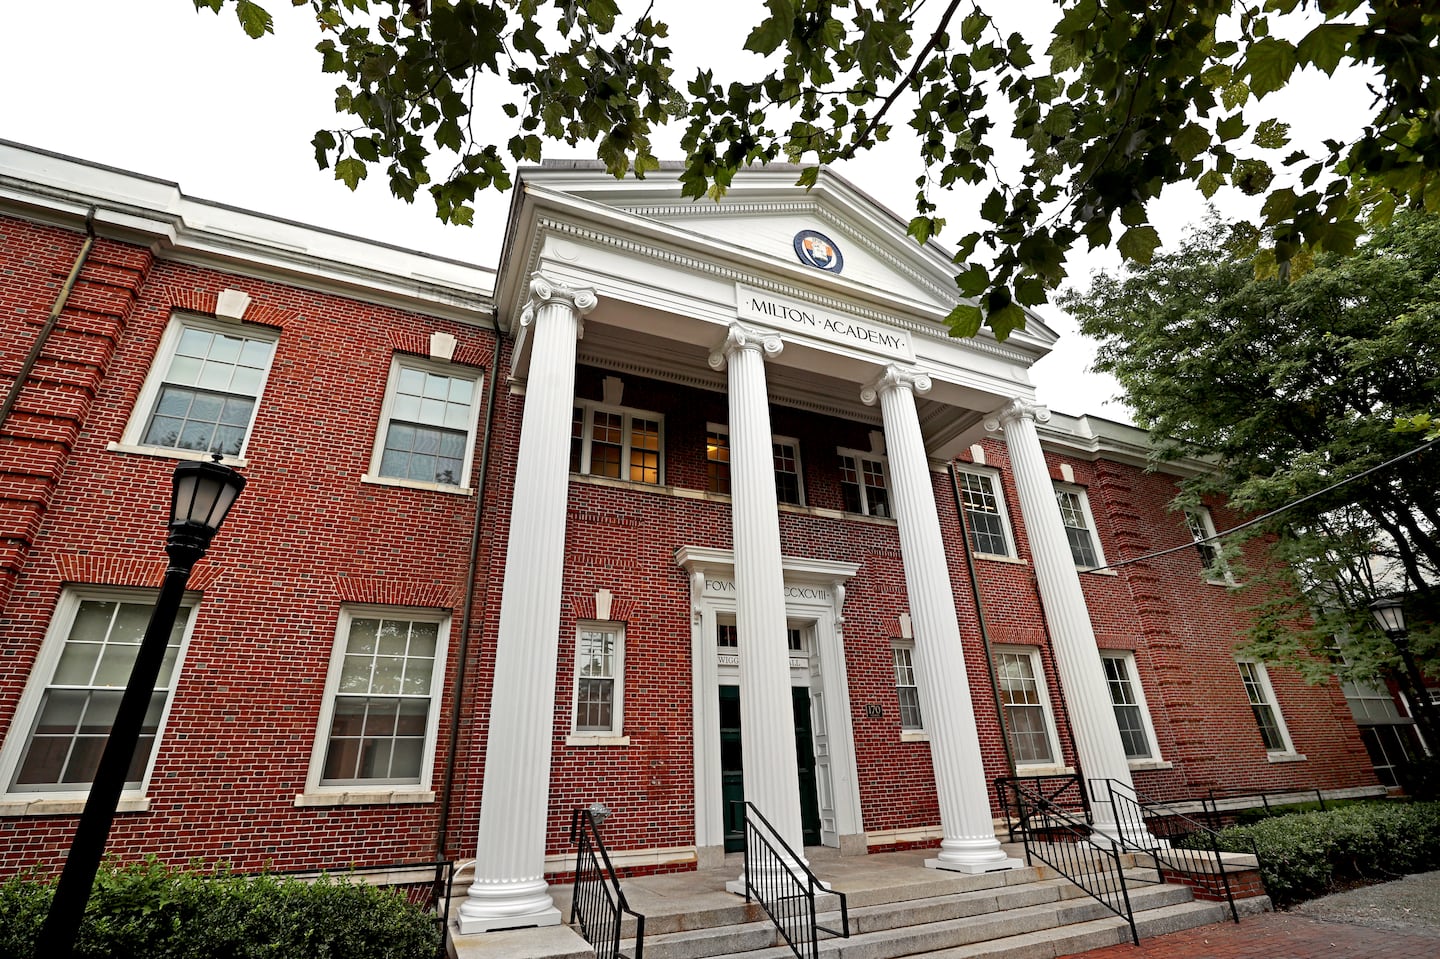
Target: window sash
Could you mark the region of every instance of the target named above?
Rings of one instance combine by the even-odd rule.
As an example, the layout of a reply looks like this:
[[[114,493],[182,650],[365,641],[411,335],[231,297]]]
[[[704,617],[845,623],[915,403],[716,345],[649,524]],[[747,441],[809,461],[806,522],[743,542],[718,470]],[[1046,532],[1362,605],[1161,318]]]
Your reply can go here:
[[[1012,555],[1008,540],[994,477],[990,475],[960,471],[961,495],[971,548],[975,553],[1008,557]]]
[[[662,485],[663,419],[657,414],[625,408],[611,408],[578,402],[573,408],[570,465],[570,472],[652,485]]]
[[[894,674],[901,730],[923,730],[923,718],[920,707],[913,658],[913,651],[909,646],[892,646]]]
[[[1112,656],[1102,656],[1112,706],[1127,758],[1131,760],[1144,760],[1153,758],[1148,727],[1143,714],[1144,710],[1131,677],[1128,657]]]
[[[1054,765],[1056,760],[1042,688],[1038,682],[1033,654],[1000,651],[995,654],[996,678],[1014,759],[1017,764]]]
[[[619,628],[581,625],[577,631],[576,648],[576,681],[574,731],[581,733],[617,733],[620,723],[619,685],[623,667],[623,633]]]
[[[1241,662],[1238,664],[1249,703],[1266,749],[1270,752],[1285,752],[1288,747],[1277,709],[1270,699],[1268,688],[1262,673],[1255,663]]]
[[[1073,561],[1077,567],[1092,568],[1100,565],[1093,535],[1079,493],[1067,490],[1056,490],[1056,496]]]
[[[432,371],[400,360],[393,375],[388,398],[388,412],[377,472],[382,477],[453,486],[464,486],[467,479],[464,468],[468,456],[475,414],[476,380],[470,377]]]
[[[890,496],[882,460],[850,453],[839,453],[842,491],[846,511],[863,515],[891,517]]]
[[[772,441],[777,502],[790,505],[802,506],[804,500],[800,469],[798,445],[787,441]]]
[[[444,617],[418,617],[404,610],[347,610],[342,616],[343,643],[339,640],[331,665],[329,709],[316,778],[320,786],[377,785],[420,785],[428,780],[436,718],[436,702],[441,682],[446,631]]]
[[[55,613],[64,636],[53,655],[53,662],[36,666],[50,674],[27,720],[18,715],[12,729],[29,727],[9,775],[8,792],[20,793],[89,791],[154,606],[150,598],[82,596],[63,598]],[[140,789],[158,742],[186,635],[194,618],[194,603],[183,604],[171,632],[157,681],[126,778],[125,789]],[[47,637],[47,649],[52,649],[53,638]]]

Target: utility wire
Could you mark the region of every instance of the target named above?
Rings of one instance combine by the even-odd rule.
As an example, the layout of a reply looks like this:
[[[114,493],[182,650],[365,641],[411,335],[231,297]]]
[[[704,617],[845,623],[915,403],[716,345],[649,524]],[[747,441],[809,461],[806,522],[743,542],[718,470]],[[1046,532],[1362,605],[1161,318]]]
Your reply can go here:
[[[1188,543],[1123,560],[1104,566],[1088,569],[1084,572],[1096,572],[1110,570],[1192,548],[1199,544],[1216,542],[1224,537],[1255,525],[1342,487],[1390,467],[1440,444],[1440,436],[1393,458],[1355,475],[1338,481],[1328,486],[1226,530],[1202,539],[1194,539]]]

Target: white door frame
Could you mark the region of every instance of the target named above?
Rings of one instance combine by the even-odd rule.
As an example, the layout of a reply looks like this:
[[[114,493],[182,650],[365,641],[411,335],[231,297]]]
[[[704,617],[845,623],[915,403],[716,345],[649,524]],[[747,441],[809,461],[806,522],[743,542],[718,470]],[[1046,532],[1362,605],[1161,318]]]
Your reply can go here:
[[[822,831],[843,846],[845,837],[863,834],[857,771],[842,630],[845,585],[859,569],[858,564],[782,556],[784,582],[776,585],[785,591],[787,620],[813,623],[809,673],[812,701],[818,690],[825,715],[811,718],[828,732],[828,793],[833,803],[833,824],[822,823]],[[685,545],[676,551],[676,563],[690,575],[692,635],[691,652],[695,830],[697,851],[703,863],[723,853],[724,840],[720,782],[718,689],[721,672],[715,642],[718,618],[735,613],[734,561],[733,552]]]

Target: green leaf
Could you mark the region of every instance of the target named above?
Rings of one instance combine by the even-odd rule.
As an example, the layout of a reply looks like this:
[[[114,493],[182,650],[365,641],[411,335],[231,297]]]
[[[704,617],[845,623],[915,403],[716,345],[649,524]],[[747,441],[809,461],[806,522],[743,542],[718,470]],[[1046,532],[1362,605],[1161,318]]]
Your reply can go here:
[[[1275,119],[1265,119],[1258,124],[1252,138],[1254,143],[1258,146],[1265,149],[1280,149],[1289,142],[1289,124]]]
[[[970,297],[978,297],[988,287],[990,279],[988,271],[982,266],[978,264],[971,264],[956,276],[956,283],[963,295]]]
[[[257,39],[268,33],[273,33],[273,23],[271,15],[263,8],[250,0],[237,0],[236,14],[246,34],[253,39]]]
[[[1121,236],[1117,245],[1119,251],[1126,259],[1142,265],[1148,264],[1151,260],[1155,250],[1161,245],[1158,233],[1153,226],[1139,225],[1126,230]]]
[[[984,319],[983,312],[979,306],[970,304],[961,304],[952,309],[946,318],[946,323],[952,336],[963,338],[969,338],[978,334]]]
[[[1332,75],[1352,43],[1362,35],[1365,29],[1362,25],[1354,24],[1326,23],[1316,27],[1300,41],[1296,51],[1299,62],[1313,65],[1328,75]]]
[[[993,310],[987,315],[986,321],[1000,341],[1007,339],[1010,333],[1017,329],[1023,329],[1026,324],[1026,315],[1024,309],[1016,303],[1011,302],[997,310]]]
[[[358,187],[358,183],[366,177],[368,171],[364,162],[355,157],[348,157],[335,162],[335,178],[342,181],[353,192]]]
[[[1000,190],[997,188],[992,190],[980,207],[980,214],[984,219],[997,224],[1003,222],[1006,212],[1006,198]]]
[[[907,234],[914,237],[922,246],[942,228],[945,222],[943,218],[924,216],[918,216],[911,219],[907,230]]]
[[[1243,69],[1250,78],[1251,92],[1259,98],[1284,87],[1297,64],[1297,49],[1288,42],[1271,37],[1267,37],[1251,44],[1247,52]]]

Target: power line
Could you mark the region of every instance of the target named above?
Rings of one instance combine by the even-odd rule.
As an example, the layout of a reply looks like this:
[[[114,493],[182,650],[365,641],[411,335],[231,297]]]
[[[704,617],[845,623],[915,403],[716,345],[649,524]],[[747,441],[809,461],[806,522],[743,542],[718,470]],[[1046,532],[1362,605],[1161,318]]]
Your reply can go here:
[[[1224,537],[1248,528],[1354,482],[1383,470],[1440,444],[1439,436],[1391,459],[1352,476],[1333,483],[1328,486],[1221,532],[1177,546],[1145,554],[1106,565],[1089,569],[1085,572],[1095,572],[1115,569],[1135,563],[1156,558],[1176,552],[1193,548],[1198,544],[1216,542]]]

